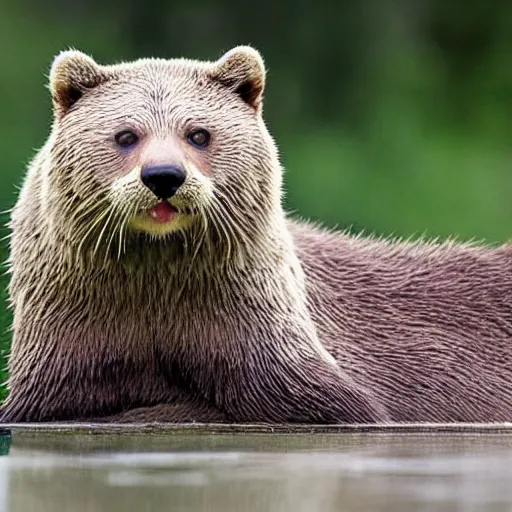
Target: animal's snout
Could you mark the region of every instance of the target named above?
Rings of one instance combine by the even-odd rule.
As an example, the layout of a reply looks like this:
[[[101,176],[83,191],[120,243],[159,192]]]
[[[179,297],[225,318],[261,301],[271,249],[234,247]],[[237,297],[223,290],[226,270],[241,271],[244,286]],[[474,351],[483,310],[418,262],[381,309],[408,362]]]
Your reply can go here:
[[[141,179],[145,186],[151,190],[158,198],[163,200],[171,198],[185,181],[186,173],[182,168],[174,165],[160,165],[156,166],[152,166],[144,167],[141,172]]]

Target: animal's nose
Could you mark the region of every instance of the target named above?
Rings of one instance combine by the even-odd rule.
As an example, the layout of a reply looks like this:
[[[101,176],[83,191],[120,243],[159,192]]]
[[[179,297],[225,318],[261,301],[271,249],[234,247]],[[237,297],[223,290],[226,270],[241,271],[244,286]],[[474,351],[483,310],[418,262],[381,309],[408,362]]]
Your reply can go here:
[[[185,181],[186,175],[185,171],[180,167],[172,165],[160,165],[156,166],[143,167],[141,174],[141,179],[145,186],[149,188],[159,199],[167,199],[171,198]]]

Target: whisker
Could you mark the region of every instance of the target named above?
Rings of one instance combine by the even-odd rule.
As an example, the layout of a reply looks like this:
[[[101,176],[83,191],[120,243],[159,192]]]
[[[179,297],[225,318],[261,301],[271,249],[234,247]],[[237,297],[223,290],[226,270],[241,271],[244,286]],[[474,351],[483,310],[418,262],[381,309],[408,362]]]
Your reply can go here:
[[[100,243],[106,230],[106,229],[114,215],[115,210],[112,204],[108,210],[110,212],[108,217],[98,238],[92,255],[93,257],[94,258],[100,245]]]
[[[119,239],[118,256],[118,260],[120,259],[122,254],[126,252],[125,248],[126,234],[127,227],[131,217],[132,217],[136,210],[132,211],[128,206],[123,211],[122,221],[119,230]]]
[[[242,217],[237,208],[233,207],[231,200],[221,191],[217,190],[216,195],[223,199],[227,204],[223,204],[217,196],[215,203],[222,214],[233,221],[224,223],[233,235],[234,240],[237,240],[241,244],[251,248],[252,242],[249,236],[242,228],[247,223],[246,219]]]
[[[95,218],[90,226],[87,231],[82,238],[78,246],[77,252],[80,253],[84,244],[86,240],[100,222],[106,217],[109,212],[109,210],[108,209],[103,211]]]
[[[107,258],[110,253],[111,247],[113,242],[116,237],[116,234],[120,234],[118,235],[121,236],[122,228],[125,223],[128,219],[129,209],[127,206],[123,205],[118,213],[117,218],[117,222],[114,222],[109,239],[108,240],[104,256],[105,264]],[[120,252],[121,245],[119,243],[118,251],[118,255],[117,259],[119,260],[121,255]]]

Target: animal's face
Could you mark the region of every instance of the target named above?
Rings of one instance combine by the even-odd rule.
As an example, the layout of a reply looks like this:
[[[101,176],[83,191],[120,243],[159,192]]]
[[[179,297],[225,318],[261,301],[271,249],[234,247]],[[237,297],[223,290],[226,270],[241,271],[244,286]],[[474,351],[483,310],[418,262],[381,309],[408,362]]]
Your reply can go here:
[[[281,179],[275,146],[261,118],[261,102],[264,85],[264,66],[256,50],[243,47],[233,50],[214,63],[179,60],[144,60],[113,66],[100,66],[80,52],[66,52],[57,57],[52,68],[50,85],[55,109],[50,185],[66,206],[63,213],[80,233],[105,233],[105,239],[131,231],[142,231],[154,236],[162,236],[200,226],[203,231],[208,226],[218,230],[219,238],[247,237],[268,214],[279,200]]]

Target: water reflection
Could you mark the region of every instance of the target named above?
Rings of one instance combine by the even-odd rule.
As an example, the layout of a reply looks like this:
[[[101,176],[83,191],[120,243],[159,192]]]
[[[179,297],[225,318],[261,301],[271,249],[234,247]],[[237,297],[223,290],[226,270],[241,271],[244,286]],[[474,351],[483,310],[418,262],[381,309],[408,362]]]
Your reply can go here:
[[[360,435],[316,436],[221,436],[196,435],[145,436],[15,435],[10,456],[0,458],[0,477],[4,486],[4,510],[9,512],[102,511],[230,511],[266,511],[322,512],[339,511],[456,511],[508,510],[512,501],[512,477],[509,470],[512,460],[512,436],[370,436]]]
[[[7,504],[7,500],[9,481],[9,471],[8,467],[9,461],[1,461],[6,463],[0,465],[0,511],[6,511],[8,506]],[[10,447],[11,443],[11,438],[10,431],[0,428],[0,456],[9,454]]]

